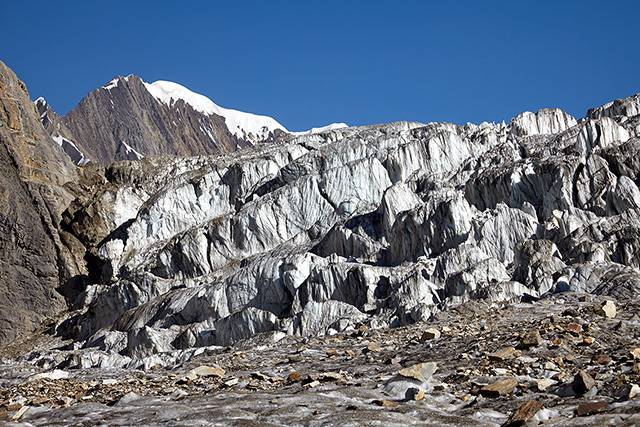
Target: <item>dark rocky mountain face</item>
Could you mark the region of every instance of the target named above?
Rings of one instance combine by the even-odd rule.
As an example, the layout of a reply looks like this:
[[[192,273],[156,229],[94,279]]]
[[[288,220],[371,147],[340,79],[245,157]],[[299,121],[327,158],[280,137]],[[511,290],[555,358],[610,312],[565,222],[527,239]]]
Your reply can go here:
[[[83,151],[73,142],[61,135],[70,135],[71,131],[66,126],[57,114],[46,102],[43,98],[38,98],[35,102],[36,107],[40,116],[41,122],[45,129],[52,138],[63,150],[69,157],[74,164],[82,166],[91,163],[90,159],[86,157]]]
[[[37,103],[44,125],[50,133],[60,141],[66,140],[66,150],[73,159],[82,159],[76,151],[83,154],[86,159],[106,165],[118,160],[136,160],[143,157],[166,154],[181,156],[207,155],[228,152],[257,143],[271,142],[285,134],[279,128],[263,135],[243,134],[238,135],[228,128],[225,118],[217,114],[198,111],[190,104],[181,99],[177,99],[169,105],[162,102],[151,94],[142,80],[134,75],[126,77],[118,77],[105,86],[90,92],[76,108],[61,118],[42,100]]]
[[[45,318],[54,317],[65,308],[64,298],[56,291],[60,283],[81,273],[65,242],[76,240],[70,235],[62,235],[58,228],[63,212],[69,203],[79,194],[79,189],[66,184],[78,181],[79,177],[76,168],[58,144],[54,142],[42,126],[24,84],[0,61],[0,294],[0,344],[5,344],[12,339],[34,330]]]

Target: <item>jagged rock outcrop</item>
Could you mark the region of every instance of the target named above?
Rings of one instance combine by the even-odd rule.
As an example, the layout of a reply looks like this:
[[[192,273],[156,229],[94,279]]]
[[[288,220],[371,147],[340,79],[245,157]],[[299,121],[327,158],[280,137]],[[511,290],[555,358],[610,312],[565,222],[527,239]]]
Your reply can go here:
[[[186,158],[146,158],[140,161],[115,163],[105,170],[106,183],[89,198],[76,201],[65,214],[64,227],[87,247],[91,280],[75,302],[76,313],[58,325],[58,333],[71,335],[85,348],[65,362],[71,366],[139,363],[131,360],[144,358],[146,365],[175,359],[192,347],[224,345],[264,332],[310,335],[344,331],[363,323],[373,326],[397,326],[429,318],[434,313],[472,298],[510,300],[567,290],[586,291],[615,296],[638,297],[640,266],[637,216],[639,199],[637,153],[640,142],[640,118],[615,115],[622,111],[635,112],[638,96],[612,103],[621,107],[590,110],[588,118],[577,120],[555,108],[520,114],[508,124],[473,125],[398,123],[304,135],[219,156]]]
[[[68,248],[78,242],[79,252],[85,250],[72,235],[59,232],[58,225],[67,206],[81,191],[76,181],[80,181],[80,175],[63,150],[54,142],[41,125],[35,106],[30,100],[26,87],[4,63],[0,62],[0,294],[0,345],[4,345],[12,339],[33,331],[43,320],[57,316],[66,307],[62,296],[57,290],[61,284],[82,273],[82,267]]]
[[[207,155],[231,151],[254,144],[274,141],[285,134],[286,129],[271,118],[221,108],[203,96],[194,93],[179,85],[168,82],[145,83],[137,76],[132,75],[125,77],[118,76],[106,85],[89,93],[78,106],[63,117],[59,117],[43,99],[39,98],[36,102],[43,124],[52,136],[63,148],[76,164],[85,164],[91,161],[106,165],[121,160],[135,160],[145,157],[165,154],[181,156]]]
[[[35,102],[36,107],[40,116],[40,120],[42,124],[51,137],[58,143],[74,164],[82,166],[91,163],[91,159],[87,158],[81,148],[77,146],[74,142],[64,137],[63,135],[70,135],[73,133],[66,126],[63,121],[51,107],[49,106],[44,98],[40,97]]]

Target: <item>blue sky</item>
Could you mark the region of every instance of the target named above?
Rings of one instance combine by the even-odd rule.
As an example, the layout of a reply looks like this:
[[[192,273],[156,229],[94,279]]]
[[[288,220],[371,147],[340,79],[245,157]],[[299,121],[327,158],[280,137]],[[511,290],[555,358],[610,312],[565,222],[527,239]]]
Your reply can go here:
[[[0,49],[0,58],[27,84],[32,100],[42,95],[60,115],[70,110],[89,92],[119,75],[136,74],[146,81],[171,80],[209,97],[220,106],[272,116],[290,130],[302,130],[335,122],[364,125],[402,120],[466,122],[505,121],[523,111],[556,106],[579,118],[591,107],[640,92],[640,1],[437,1],[269,1],[4,1],[2,6],[4,39]]]

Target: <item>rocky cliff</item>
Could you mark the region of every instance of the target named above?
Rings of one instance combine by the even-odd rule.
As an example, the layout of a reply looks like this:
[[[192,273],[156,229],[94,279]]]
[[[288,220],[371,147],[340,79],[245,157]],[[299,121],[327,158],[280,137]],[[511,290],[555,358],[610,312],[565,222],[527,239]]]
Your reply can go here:
[[[54,142],[41,125],[35,106],[30,100],[25,85],[0,61],[0,291],[2,295],[0,302],[0,344],[5,344],[12,339],[34,330],[43,320],[57,316],[66,306],[63,298],[57,290],[61,284],[82,273],[66,244],[72,245],[75,240],[73,236],[60,233],[58,226],[68,205],[82,190],[75,182],[81,179],[75,167],[59,145]]]
[[[60,143],[77,165],[91,161],[107,165],[119,160],[136,160],[143,157],[165,154],[181,156],[206,155],[231,151],[254,144],[274,141],[285,133],[286,129],[269,117],[240,112],[219,107],[203,96],[196,94],[177,84],[168,82],[145,83],[137,76],[131,75],[127,77],[117,77],[104,86],[89,93],[78,106],[63,117],[57,115],[44,99],[40,98],[36,103],[43,123],[53,138]]]
[[[538,298],[547,293],[568,290],[637,299],[640,287],[638,161],[640,122],[638,104],[637,96],[589,111],[587,118],[578,120],[555,108],[520,114],[506,124],[424,124],[403,122],[290,137],[284,140],[217,156],[183,158],[153,157],[131,162],[118,162],[105,169],[105,183],[90,196],[75,201],[66,212],[61,226],[87,247],[88,279],[72,304],[75,312],[57,325],[58,334],[76,339],[75,351],[57,355],[49,362],[63,366],[147,366],[189,358],[198,348],[231,344],[258,334],[277,339],[287,334],[310,336],[346,331],[363,324],[373,327],[395,327],[430,318],[433,314],[473,298],[504,301]]]

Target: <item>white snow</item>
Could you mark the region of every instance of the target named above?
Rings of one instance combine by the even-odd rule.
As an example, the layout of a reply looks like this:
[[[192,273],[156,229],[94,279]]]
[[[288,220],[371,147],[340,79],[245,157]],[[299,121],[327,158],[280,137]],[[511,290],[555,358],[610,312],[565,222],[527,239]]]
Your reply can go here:
[[[124,145],[124,146],[126,150],[127,154],[133,152],[135,156],[136,156],[138,160],[143,158],[144,156],[136,150],[123,141],[120,142]]]
[[[90,160],[86,158],[82,152],[79,149],[75,143],[59,135],[52,135],[52,139],[62,147],[65,142],[76,150],[81,159],[76,162],[76,164],[81,166],[90,163]]]
[[[613,105],[614,101],[610,101],[612,102],[609,102],[603,105],[600,108],[604,110],[605,109],[609,108]]]
[[[315,128],[313,128],[310,130],[298,132],[288,132],[295,136],[301,135],[308,135],[320,133],[329,131],[348,127],[348,125],[344,123],[333,123],[326,126]]]
[[[231,133],[240,138],[249,139],[256,142],[265,139],[276,129],[295,135],[309,135],[333,130],[348,127],[346,123],[335,123],[301,132],[290,132],[273,118],[266,116],[252,114],[225,108],[219,106],[205,96],[194,92],[179,84],[172,82],[160,80],[150,84],[143,82],[148,91],[158,100],[170,107],[178,100],[182,100],[191,106],[197,111],[207,115],[214,114],[224,117],[227,127]]]
[[[54,136],[52,136],[52,137],[57,144],[58,142],[58,145],[62,146],[64,141],[66,140],[62,136],[56,135]]]
[[[165,81],[157,81],[151,84],[144,83],[148,91],[157,99],[170,107],[178,100],[182,100],[193,107],[197,111],[207,115],[216,114],[225,118],[226,125],[231,133],[240,138],[247,138],[256,141],[265,139],[269,133],[277,129],[288,132],[284,127],[271,117],[252,114],[230,109],[223,108],[217,105],[207,97],[196,93],[176,83]]]
[[[42,105],[46,106],[47,104],[46,100],[42,97],[38,97],[34,102],[35,103],[37,108],[40,108],[40,105]],[[45,110],[40,116],[41,121],[47,114],[47,111]]]
[[[119,81],[118,77],[117,77],[112,80],[106,85],[102,87],[103,89],[110,90],[118,86]]]

